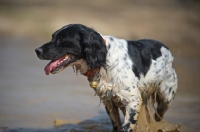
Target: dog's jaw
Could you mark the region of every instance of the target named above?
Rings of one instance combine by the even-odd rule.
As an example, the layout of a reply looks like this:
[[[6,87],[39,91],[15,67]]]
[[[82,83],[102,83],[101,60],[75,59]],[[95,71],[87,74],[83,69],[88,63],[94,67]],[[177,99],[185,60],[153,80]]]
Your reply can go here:
[[[56,60],[53,60],[49,63],[47,65],[44,69],[44,70],[46,74],[47,75],[51,74],[49,73],[55,74],[61,71],[65,68],[76,59],[75,58],[73,55],[66,55]]]
[[[82,59],[80,59],[70,64],[69,65],[69,66],[73,66],[75,70],[76,73],[78,74],[79,73],[83,75],[85,75],[85,74],[89,68],[87,65],[86,61]]]

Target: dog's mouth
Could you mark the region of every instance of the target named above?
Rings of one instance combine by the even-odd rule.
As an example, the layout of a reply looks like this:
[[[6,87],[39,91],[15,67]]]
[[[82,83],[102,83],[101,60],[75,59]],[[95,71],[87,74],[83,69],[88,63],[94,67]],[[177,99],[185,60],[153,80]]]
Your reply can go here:
[[[71,63],[75,61],[75,57],[72,55],[66,55],[56,60],[53,60],[47,64],[47,65],[44,69],[44,70],[46,74],[47,75],[51,74],[49,73],[55,74],[61,71],[65,68]]]

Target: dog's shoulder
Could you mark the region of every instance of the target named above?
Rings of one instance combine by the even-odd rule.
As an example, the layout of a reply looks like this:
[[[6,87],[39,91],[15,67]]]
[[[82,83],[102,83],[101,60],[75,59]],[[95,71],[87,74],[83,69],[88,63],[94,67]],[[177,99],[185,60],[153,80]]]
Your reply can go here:
[[[145,58],[147,57],[151,59],[155,60],[162,55],[161,53],[161,49],[162,47],[166,49],[168,49],[168,47],[167,47],[162,43],[156,40],[148,39],[140,39],[142,40],[132,41],[127,41],[128,47],[128,51],[131,55],[136,56],[142,57],[141,59],[147,60]]]
[[[145,76],[149,70],[152,63],[152,60],[156,60],[160,57],[163,56],[162,49],[166,50],[164,51],[169,51],[168,47],[166,46],[162,43],[156,40],[150,39],[132,40],[126,40],[117,38],[113,36],[103,36],[106,38],[107,44],[107,48],[113,54],[113,52],[117,53],[115,54],[114,58],[116,58],[120,56],[124,56],[124,59],[126,59],[125,56],[128,55],[132,62],[133,63],[132,68],[133,71],[136,76],[136,77],[140,78],[141,73],[142,74]],[[115,60],[113,58],[111,59]],[[114,49],[116,50],[113,50]]]
[[[142,74],[145,76],[149,70],[153,60],[155,61],[156,60],[162,56],[163,56],[162,49],[169,51],[167,50],[169,50],[167,46],[166,46],[162,43],[156,40],[148,39],[143,39],[139,40],[127,40],[127,44],[128,54],[134,64],[133,63],[132,69],[135,74],[139,79],[141,74]]]

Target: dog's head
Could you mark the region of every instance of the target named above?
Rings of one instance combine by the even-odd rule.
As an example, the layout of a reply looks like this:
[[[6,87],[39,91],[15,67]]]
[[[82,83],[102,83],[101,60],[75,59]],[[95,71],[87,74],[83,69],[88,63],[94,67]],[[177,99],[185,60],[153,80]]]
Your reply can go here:
[[[78,61],[79,60],[83,59],[86,63],[89,69],[93,69],[103,67],[107,66],[106,65],[106,53],[107,53],[105,44],[103,39],[101,35],[94,30],[83,25],[79,24],[71,24],[66,26],[65,26],[53,33],[51,41],[47,43],[36,49],[35,50],[36,53],[38,57],[39,58],[43,60],[51,60],[49,64],[45,67],[45,72],[48,76],[50,72],[51,73],[55,74],[62,70],[71,64]]]

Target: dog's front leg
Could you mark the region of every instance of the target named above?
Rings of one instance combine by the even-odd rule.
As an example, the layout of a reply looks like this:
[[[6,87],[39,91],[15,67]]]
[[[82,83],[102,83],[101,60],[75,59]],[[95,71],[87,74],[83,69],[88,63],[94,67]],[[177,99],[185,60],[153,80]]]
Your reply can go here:
[[[129,103],[128,101],[128,104],[126,106],[126,110],[124,122],[121,129],[121,132],[134,132],[138,118],[138,117],[140,110],[142,102],[141,96],[139,93],[138,95],[134,95],[131,97],[133,97]]]
[[[121,120],[120,119],[118,107],[115,105],[113,101],[104,101],[104,103],[106,111],[108,114],[111,120],[113,127],[113,128],[112,132],[120,132],[121,128]]]

